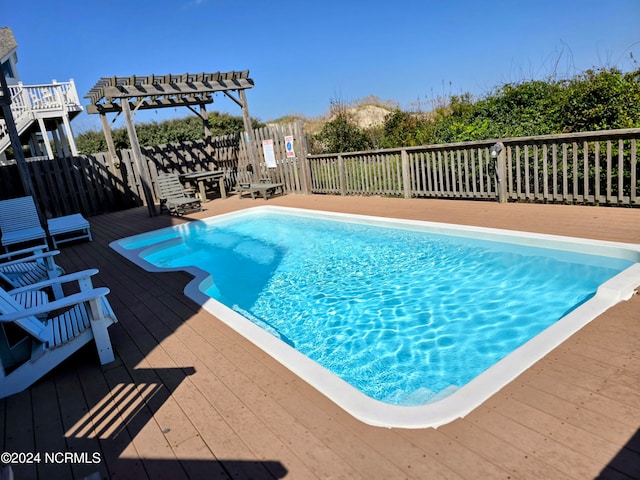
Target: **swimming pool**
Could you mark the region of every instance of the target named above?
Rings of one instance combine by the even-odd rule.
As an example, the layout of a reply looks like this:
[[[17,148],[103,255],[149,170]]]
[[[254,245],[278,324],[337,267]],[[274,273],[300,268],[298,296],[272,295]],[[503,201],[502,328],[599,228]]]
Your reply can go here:
[[[413,427],[437,426],[464,415],[590,320],[616,302],[630,297],[640,280],[638,246],[431,223],[386,219],[273,207],[259,207],[113,242],[112,247],[148,270],[184,269],[197,276],[184,292],[216,316],[229,324],[358,418],[374,425]],[[378,229],[372,238],[370,228]]]

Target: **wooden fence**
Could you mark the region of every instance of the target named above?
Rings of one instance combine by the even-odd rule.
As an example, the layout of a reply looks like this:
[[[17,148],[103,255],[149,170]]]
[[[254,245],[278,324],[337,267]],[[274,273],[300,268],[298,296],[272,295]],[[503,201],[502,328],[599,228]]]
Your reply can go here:
[[[640,165],[637,147],[640,129],[621,130],[516,138],[361,152],[309,156],[306,160],[311,192],[347,195],[383,195],[411,197],[488,199],[611,205],[640,205]],[[495,159],[490,153],[491,147],[499,142],[502,149]]]
[[[106,153],[51,160],[45,157],[27,158],[27,167],[34,190],[34,196],[44,215],[48,218],[80,212],[88,216],[144,205],[145,199],[140,175],[131,150],[120,150],[115,159]],[[300,163],[293,157],[287,158],[284,137],[292,134],[294,151],[299,155],[306,155],[306,145],[300,122],[255,130],[256,141],[254,146],[241,134],[216,137],[209,143],[201,141],[142,148],[147,176],[151,180],[155,203],[159,203],[155,186],[157,175],[165,173],[184,173],[209,170],[223,170],[225,174],[225,186],[228,192],[234,187],[238,179],[248,175],[247,167],[250,163],[248,149],[253,148],[259,170],[255,177],[270,177],[274,181],[283,183],[285,192],[302,192]],[[22,196],[24,192],[15,160],[0,165],[0,199]],[[262,140],[272,139],[277,166],[271,168],[267,167],[262,151]]]
[[[337,154],[307,155],[307,147],[301,123],[297,122],[255,130],[255,142],[248,142],[245,135],[238,134],[215,138],[209,145],[202,141],[143,148],[145,163],[156,203],[155,182],[159,174],[220,169],[224,171],[227,191],[232,190],[238,180],[248,180],[253,164],[259,169],[252,177],[265,177],[284,184],[286,193],[304,193],[353,195],[376,195],[435,198],[456,198],[633,206],[640,206],[640,163],[638,159],[638,141],[640,129],[632,129],[507,139]],[[52,160],[41,158],[27,159],[28,170],[35,190],[34,196],[46,218],[81,212],[87,216],[144,205],[140,176],[130,150],[121,150],[114,159],[105,153]],[[0,199],[16,197],[24,194],[15,161],[0,166]],[[273,140],[275,166],[267,166],[262,145],[264,140]],[[288,156],[284,139],[293,136],[292,148],[296,156]],[[498,142],[503,148],[496,158],[491,156],[490,148]],[[249,149],[253,149],[254,163],[250,158]]]
[[[307,157],[308,147],[301,122],[294,122],[287,124],[275,124],[254,131],[255,139],[254,151],[258,161],[258,177],[268,178],[273,182],[283,183],[285,192],[292,193],[309,193],[308,188],[307,172],[304,168],[304,162],[301,160]],[[241,180],[245,179],[251,164],[248,150],[251,146],[250,142],[243,141],[240,145],[238,165],[238,174]],[[268,167],[263,150],[263,142],[270,140],[273,142],[275,166]],[[286,146],[285,137],[292,137],[293,141],[288,155]]]

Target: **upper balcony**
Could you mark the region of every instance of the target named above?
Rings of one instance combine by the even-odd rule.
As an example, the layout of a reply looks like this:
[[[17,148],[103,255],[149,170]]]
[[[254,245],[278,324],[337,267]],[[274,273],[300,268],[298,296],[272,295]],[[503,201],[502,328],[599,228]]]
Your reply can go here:
[[[42,125],[47,130],[52,131],[62,120],[67,122],[83,111],[77,92],[74,81],[64,82],[54,82],[50,84],[32,85],[17,84],[8,86],[11,97],[11,109],[18,133],[21,137],[35,128],[42,130]],[[11,144],[5,122],[0,120],[0,154]]]

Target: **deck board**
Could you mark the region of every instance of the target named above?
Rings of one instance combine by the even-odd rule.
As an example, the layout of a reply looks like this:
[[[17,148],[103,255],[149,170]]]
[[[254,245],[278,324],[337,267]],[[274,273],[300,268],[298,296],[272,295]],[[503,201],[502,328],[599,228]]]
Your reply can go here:
[[[436,429],[401,430],[371,427],[353,418],[269,356],[180,293],[192,276],[183,272],[152,273],[141,270],[107,247],[115,239],[187,221],[258,205],[279,205],[492,227],[634,243],[640,243],[640,209],[627,209],[460,201],[288,195],[264,200],[238,202],[237,196],[204,204],[206,210],[180,218],[165,216],[149,217],[145,207],[90,218],[94,241],[66,244],[57,260],[68,271],[99,267],[94,284],[112,289],[109,298],[120,322],[110,329],[117,361],[101,368],[93,345],[88,345],[24,393],[0,401],[0,447],[7,451],[70,450],[101,453],[100,465],[14,465],[15,478],[80,478],[93,472],[116,479],[168,478],[417,479],[429,478],[470,479],[484,478],[529,479],[640,478],[640,295],[615,306],[564,342],[466,417]]]

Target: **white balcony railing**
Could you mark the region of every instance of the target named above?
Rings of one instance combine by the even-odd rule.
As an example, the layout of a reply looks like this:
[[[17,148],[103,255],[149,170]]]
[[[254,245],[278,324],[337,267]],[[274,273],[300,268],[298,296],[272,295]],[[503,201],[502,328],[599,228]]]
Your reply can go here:
[[[82,110],[74,81],[64,82],[58,82],[54,80],[51,84],[31,85],[20,84],[9,86],[11,98],[11,109],[16,127],[20,133],[39,118],[61,117],[71,112],[78,112]],[[5,122],[0,120],[0,153],[9,146],[10,142]]]
[[[73,111],[81,109],[80,103],[73,79],[72,81],[59,83],[54,81],[52,84],[32,85],[27,86],[20,83],[17,85],[9,87],[12,100],[11,108],[16,120],[24,113],[48,110],[62,110]]]

